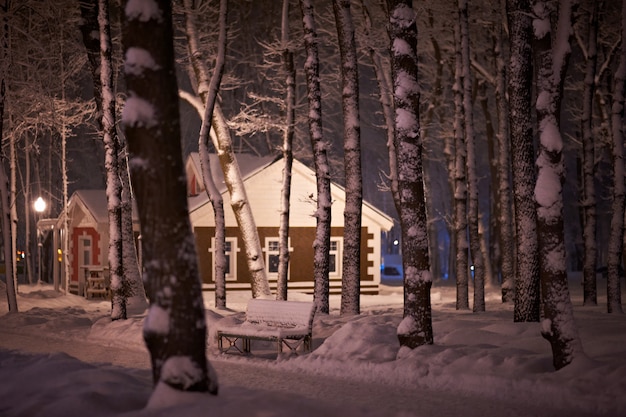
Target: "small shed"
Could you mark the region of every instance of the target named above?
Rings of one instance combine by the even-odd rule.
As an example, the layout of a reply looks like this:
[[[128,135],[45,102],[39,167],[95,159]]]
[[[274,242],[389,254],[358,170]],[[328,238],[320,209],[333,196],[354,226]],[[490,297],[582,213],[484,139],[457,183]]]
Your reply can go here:
[[[281,157],[258,157],[251,155],[236,155],[241,170],[249,203],[252,209],[259,235],[271,288],[275,290],[277,278],[281,183],[284,164]],[[303,163],[293,159],[290,213],[290,231],[289,235],[290,265],[288,275],[288,289],[309,292],[313,290],[314,253],[313,244],[316,228],[315,210],[316,182],[315,172]],[[186,164],[191,222],[194,229],[199,257],[203,288],[210,290],[215,288],[213,277],[214,265],[214,241],[215,229],[213,209],[203,186],[198,154],[193,152],[188,158]],[[393,219],[368,202],[364,202],[362,211],[361,276],[361,293],[377,293],[380,284],[381,250],[381,233],[392,229]],[[216,185],[223,195],[225,209],[227,265],[227,289],[250,289],[250,278],[239,231],[217,156],[211,155],[211,169]],[[331,219],[330,284],[331,292],[338,293],[341,289],[345,190],[335,183],[331,183],[332,209]]]
[[[53,279],[55,283],[60,283],[63,287],[68,283],[70,292],[88,297],[93,293],[102,293],[102,286],[107,287],[105,283],[108,279],[108,262],[109,226],[106,194],[105,190],[78,190],[73,193],[68,202],[67,222],[68,238],[68,251],[67,256],[63,256],[66,229],[64,212],[59,216],[52,230],[54,233],[53,244],[58,255],[53,270]],[[133,227],[137,238],[139,234],[139,222],[133,209]],[[66,271],[70,274],[66,278]]]

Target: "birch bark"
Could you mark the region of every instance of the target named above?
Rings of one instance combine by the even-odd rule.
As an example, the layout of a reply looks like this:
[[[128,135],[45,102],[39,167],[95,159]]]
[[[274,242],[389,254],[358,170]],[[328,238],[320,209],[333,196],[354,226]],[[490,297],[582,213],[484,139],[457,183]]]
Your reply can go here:
[[[322,125],[322,112],[321,93],[319,73],[319,61],[317,37],[317,31],[314,16],[313,4],[311,0],[299,0],[303,18],[304,38],[305,48],[307,56],[304,67],[307,83],[307,97],[309,105],[308,124],[315,168],[317,193],[316,200],[317,208],[315,214],[317,223],[315,239],[313,243],[314,251],[314,301],[317,311],[323,313],[329,313],[329,263],[331,214],[330,167],[327,153],[329,145],[324,139]]]
[[[394,126],[398,173],[398,199],[395,203],[400,217],[404,276],[404,300],[403,319],[396,330],[401,345],[413,349],[421,345],[433,343],[432,316],[430,294],[432,283],[428,247],[428,231],[426,215],[422,162],[423,142],[420,136],[419,107],[420,92],[418,80],[417,33],[416,16],[411,0],[388,0],[390,48],[395,113]]]

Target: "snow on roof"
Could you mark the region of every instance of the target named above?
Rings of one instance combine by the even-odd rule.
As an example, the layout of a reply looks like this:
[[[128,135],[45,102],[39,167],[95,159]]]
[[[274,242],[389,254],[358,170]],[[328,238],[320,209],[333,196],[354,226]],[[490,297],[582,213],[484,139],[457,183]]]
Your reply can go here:
[[[256,173],[275,162],[280,158],[273,155],[261,157],[256,155],[243,153],[236,153],[235,157],[239,167],[242,177],[244,181]],[[210,154],[209,159],[212,177],[219,192],[224,194],[227,190],[224,178],[223,172],[217,154]],[[201,192],[200,195],[189,197],[189,210],[192,211],[209,202],[208,198],[205,192]],[[200,159],[198,152],[190,152],[189,157],[193,165],[193,168],[198,176],[197,181],[202,182]]]
[[[94,189],[92,190],[79,190],[75,191],[70,200],[70,207],[73,199],[79,199],[86,210],[88,210],[91,215],[97,223],[108,223],[108,215],[106,191],[101,189]],[[135,206],[133,206],[133,220],[137,221],[138,219]]]
[[[282,155],[261,157],[251,154],[236,154],[236,158],[244,181],[252,176],[282,159]],[[211,172],[217,187],[220,193],[224,193],[227,191],[222,170],[217,155],[210,153],[210,158]],[[202,192],[197,195],[189,198],[189,211],[191,212],[210,202],[205,192]],[[385,220],[386,227],[390,229],[393,224],[393,219],[388,215],[368,201],[363,200],[363,204],[371,209],[376,215]],[[198,152],[192,152],[188,155],[193,164],[193,168],[199,177],[199,181],[201,181],[201,175],[200,160]],[[314,174],[314,170],[295,158],[294,161],[298,161],[305,168],[309,170]],[[345,193],[345,188],[332,181],[332,183]]]

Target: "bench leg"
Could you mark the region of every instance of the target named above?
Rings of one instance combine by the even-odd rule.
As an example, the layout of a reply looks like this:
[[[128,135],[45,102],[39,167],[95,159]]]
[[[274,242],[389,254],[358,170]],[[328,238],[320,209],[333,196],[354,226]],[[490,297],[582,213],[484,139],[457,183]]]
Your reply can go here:
[[[232,349],[234,349],[240,353],[244,355],[250,353],[250,340],[247,338],[236,336],[229,336],[218,333],[218,347],[221,353],[225,353]],[[242,340],[242,348],[240,349],[237,345],[238,340]],[[224,343],[223,338],[228,342],[228,346],[224,347]]]

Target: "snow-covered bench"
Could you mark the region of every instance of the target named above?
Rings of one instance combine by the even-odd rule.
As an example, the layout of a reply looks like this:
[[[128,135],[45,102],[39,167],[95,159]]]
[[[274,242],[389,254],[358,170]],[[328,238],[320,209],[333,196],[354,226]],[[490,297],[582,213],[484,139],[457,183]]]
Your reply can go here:
[[[271,300],[267,299],[252,299],[247,302],[246,319],[242,323],[234,324],[217,325],[216,333],[220,352],[227,352],[232,349],[244,354],[251,353],[251,340],[263,340],[276,342],[279,355],[283,351],[283,347],[287,347],[290,352],[297,353],[297,349],[302,345],[302,351],[306,352],[311,350],[312,328],[315,308],[313,302]],[[236,344],[241,339],[241,345]]]

